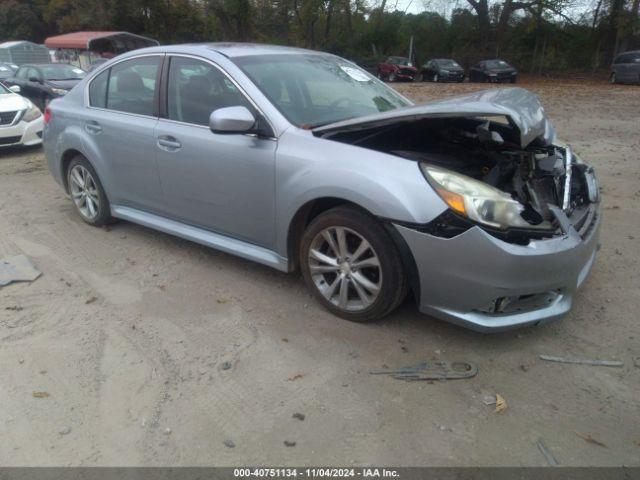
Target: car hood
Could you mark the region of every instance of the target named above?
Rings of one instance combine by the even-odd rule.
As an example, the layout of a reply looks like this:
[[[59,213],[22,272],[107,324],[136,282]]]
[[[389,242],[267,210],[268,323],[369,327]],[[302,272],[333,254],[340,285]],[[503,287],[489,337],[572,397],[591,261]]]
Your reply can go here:
[[[505,116],[519,130],[521,147],[525,149],[534,139],[542,139],[547,145],[555,140],[555,131],[542,106],[537,96],[527,90],[520,88],[504,88],[487,90],[464,96],[402,108],[381,113],[355,118],[318,127],[312,130],[314,134],[322,136],[339,132],[369,128],[393,124],[394,122],[411,121],[423,118],[443,118],[493,116]]]
[[[29,101],[19,95],[11,93],[13,94],[0,94],[0,112],[11,112],[25,109],[29,107]]]
[[[60,89],[69,90],[81,81],[80,79],[73,79],[69,80],[46,80],[46,84],[51,87]]]

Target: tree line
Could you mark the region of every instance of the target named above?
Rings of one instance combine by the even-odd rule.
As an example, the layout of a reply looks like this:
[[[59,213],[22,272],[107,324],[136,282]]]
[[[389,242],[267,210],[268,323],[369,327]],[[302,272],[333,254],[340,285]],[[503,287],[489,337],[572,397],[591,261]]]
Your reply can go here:
[[[574,0],[492,0],[424,1],[424,11],[418,14],[395,9],[397,2],[392,0],[0,0],[0,41],[24,39],[41,43],[48,36],[80,30],[122,30],[152,37],[164,44],[209,41],[251,41],[300,46],[339,54],[370,67],[386,55],[408,55],[411,40],[415,59],[420,62],[428,58],[452,57],[467,66],[483,58],[505,58],[523,71],[541,73],[574,70],[594,71],[608,66],[616,53],[640,47],[639,0],[593,0],[585,3]],[[445,15],[436,11],[444,2],[454,6]]]

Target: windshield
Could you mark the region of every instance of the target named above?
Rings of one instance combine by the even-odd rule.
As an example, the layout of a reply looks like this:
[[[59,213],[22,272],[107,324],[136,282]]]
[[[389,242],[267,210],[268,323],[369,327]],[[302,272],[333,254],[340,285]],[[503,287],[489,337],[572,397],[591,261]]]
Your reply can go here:
[[[461,66],[458,63],[453,60],[449,59],[440,59],[442,60],[437,60],[438,65],[442,67],[456,68]]]
[[[39,67],[43,73],[45,80],[63,80],[82,79],[86,74],[86,72],[80,68],[69,65],[52,65],[46,66]]]
[[[366,72],[345,60],[328,55],[308,54],[285,54],[238,57],[232,59],[290,122],[303,128],[311,128],[343,120],[395,109],[412,104],[411,103]]]
[[[502,60],[488,60],[490,61],[486,61],[486,66],[489,68],[508,68],[509,64],[506,62]]]

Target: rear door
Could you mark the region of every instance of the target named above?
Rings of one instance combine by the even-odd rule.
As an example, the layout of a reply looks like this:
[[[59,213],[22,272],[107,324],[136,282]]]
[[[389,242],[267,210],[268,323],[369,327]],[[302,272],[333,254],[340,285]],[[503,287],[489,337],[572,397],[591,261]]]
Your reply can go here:
[[[154,148],[165,201],[165,215],[182,222],[269,248],[275,245],[275,153],[278,142],[273,138],[265,138],[247,134],[214,134],[209,128],[209,116],[216,109],[235,106],[244,106],[258,116],[257,109],[234,81],[213,62],[189,56],[176,55],[168,57],[168,70],[164,77],[166,98],[161,108],[163,114],[156,127]]]
[[[86,116],[81,120],[85,135],[86,150],[93,153],[102,169],[99,173],[112,203],[157,213],[162,198],[155,156],[154,129],[157,123],[157,100],[159,89],[160,72],[164,55],[155,54],[142,56],[117,63],[94,78],[89,85],[89,106],[86,110]]]

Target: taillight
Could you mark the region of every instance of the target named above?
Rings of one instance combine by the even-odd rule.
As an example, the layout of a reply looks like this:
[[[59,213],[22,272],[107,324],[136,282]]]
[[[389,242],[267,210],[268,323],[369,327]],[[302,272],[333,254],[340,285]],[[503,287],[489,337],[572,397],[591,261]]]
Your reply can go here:
[[[49,123],[52,117],[52,113],[49,107],[46,107],[44,113],[44,122],[45,124]]]

